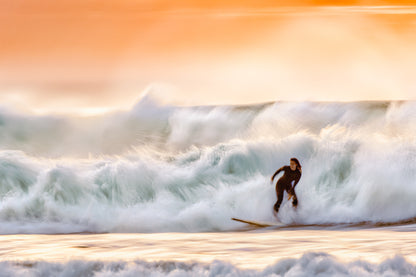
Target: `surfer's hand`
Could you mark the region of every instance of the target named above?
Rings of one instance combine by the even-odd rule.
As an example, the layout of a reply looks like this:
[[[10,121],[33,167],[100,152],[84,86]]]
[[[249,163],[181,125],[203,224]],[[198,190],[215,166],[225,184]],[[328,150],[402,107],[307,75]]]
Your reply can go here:
[[[298,203],[298,201],[296,197],[294,197],[292,202],[293,206],[295,206],[296,207]]]

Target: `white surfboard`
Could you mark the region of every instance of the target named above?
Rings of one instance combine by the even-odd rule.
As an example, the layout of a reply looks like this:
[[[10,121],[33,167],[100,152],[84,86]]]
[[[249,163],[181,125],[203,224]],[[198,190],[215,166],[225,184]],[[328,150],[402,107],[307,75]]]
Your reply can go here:
[[[281,227],[287,225],[281,222],[275,221],[277,222],[269,222],[259,221],[245,220],[237,218],[231,218],[232,220],[258,227]]]

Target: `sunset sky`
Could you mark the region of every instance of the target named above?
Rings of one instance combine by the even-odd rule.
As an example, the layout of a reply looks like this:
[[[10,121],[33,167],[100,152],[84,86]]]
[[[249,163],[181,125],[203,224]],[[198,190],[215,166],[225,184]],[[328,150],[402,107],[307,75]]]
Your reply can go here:
[[[416,84],[414,70],[416,62],[416,12],[415,1],[289,1],[243,1],[172,1],[130,0],[114,1],[66,0],[62,1],[0,0],[0,105],[41,113],[58,112],[80,112],[91,113],[132,107],[144,91],[152,91],[164,102],[183,105],[220,104],[241,104],[283,100],[346,101],[367,100],[416,99]]]

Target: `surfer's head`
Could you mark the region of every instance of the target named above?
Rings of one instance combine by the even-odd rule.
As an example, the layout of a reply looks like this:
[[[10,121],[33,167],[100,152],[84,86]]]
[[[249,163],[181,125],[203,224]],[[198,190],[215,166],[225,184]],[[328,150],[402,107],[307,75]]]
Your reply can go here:
[[[291,158],[290,161],[290,167],[292,171],[293,169],[293,171],[297,169],[299,169],[299,171],[301,171],[301,167],[300,163],[297,158]]]

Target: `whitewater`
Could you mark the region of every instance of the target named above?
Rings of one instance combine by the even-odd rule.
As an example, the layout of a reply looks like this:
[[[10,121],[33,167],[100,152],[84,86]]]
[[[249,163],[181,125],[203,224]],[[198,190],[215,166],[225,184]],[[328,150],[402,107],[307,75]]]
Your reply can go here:
[[[270,178],[276,169],[288,164],[291,157],[298,157],[303,167],[302,177],[296,189],[300,205],[295,211],[289,203],[284,202],[279,216],[281,221],[289,225],[304,225],[413,222],[416,217],[416,106],[416,102],[368,102],[346,103],[280,102],[248,106],[212,106],[184,107],[161,105],[149,97],[145,97],[129,111],[90,117],[38,116],[26,115],[3,109],[0,113],[0,233],[132,232],[173,232],[229,231],[237,229],[241,224],[230,221],[231,217],[262,220],[273,220],[271,209],[276,198]]]
[[[171,276],[169,277],[208,276],[228,277],[237,276],[257,277],[294,276],[378,276],[416,276],[416,268],[400,256],[384,261],[378,265],[362,261],[357,261],[346,264],[342,264],[333,257],[329,255],[321,253],[310,253],[298,259],[284,259],[262,270],[239,269],[229,263],[225,263],[218,261],[208,264],[173,262],[147,262],[143,261],[127,262],[114,262],[110,263],[100,262],[75,261],[65,264],[40,262],[36,263],[16,263],[4,262],[0,263],[0,269],[2,269],[2,276],[115,276],[119,277],[136,276],[147,276],[152,277]]]

